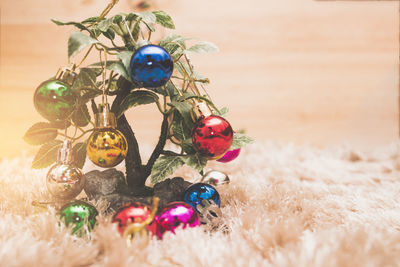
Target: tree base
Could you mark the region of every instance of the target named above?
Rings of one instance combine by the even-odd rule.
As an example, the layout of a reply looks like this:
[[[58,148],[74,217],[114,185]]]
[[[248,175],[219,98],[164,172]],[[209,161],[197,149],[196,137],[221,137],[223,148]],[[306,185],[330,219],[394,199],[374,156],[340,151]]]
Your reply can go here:
[[[153,188],[145,186],[130,190],[126,182],[125,176],[122,172],[115,169],[108,169],[104,171],[95,170],[85,173],[86,181],[84,189],[89,199],[93,199],[97,201],[102,200],[109,202],[109,206],[108,210],[116,210],[123,205],[129,203],[139,201],[150,205],[154,196],[160,198],[159,206],[159,210],[163,208],[167,203],[174,201],[182,201],[185,190],[192,184],[179,177],[169,178],[159,183],[155,184]]]

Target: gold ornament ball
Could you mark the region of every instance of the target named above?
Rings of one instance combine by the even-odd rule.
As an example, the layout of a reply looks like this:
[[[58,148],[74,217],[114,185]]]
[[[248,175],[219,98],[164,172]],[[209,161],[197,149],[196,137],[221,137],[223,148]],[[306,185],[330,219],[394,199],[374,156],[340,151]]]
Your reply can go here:
[[[87,154],[90,160],[96,165],[104,168],[108,168],[116,166],[124,160],[126,156],[128,148],[126,139],[122,133],[118,130],[113,128],[101,128],[95,130],[91,135],[88,140],[87,149]]]
[[[52,196],[58,199],[70,200],[76,197],[82,190],[84,186],[85,181],[84,176],[80,169],[73,165],[65,164],[57,164],[51,167],[47,175],[46,183],[48,191],[50,192]]]

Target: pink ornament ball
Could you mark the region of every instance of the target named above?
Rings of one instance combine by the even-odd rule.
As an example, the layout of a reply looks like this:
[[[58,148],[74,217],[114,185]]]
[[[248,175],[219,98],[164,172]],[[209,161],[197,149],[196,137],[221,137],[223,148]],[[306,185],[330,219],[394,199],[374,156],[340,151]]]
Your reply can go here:
[[[195,227],[200,225],[200,219],[198,213],[188,204],[184,202],[180,201],[175,201],[177,202],[172,202],[166,205],[156,217],[155,216],[154,222],[156,225],[156,229],[155,233],[161,240],[164,233],[170,231],[175,234],[175,230],[179,227],[181,227],[184,229],[187,227]]]
[[[238,157],[240,153],[241,149],[239,147],[238,149],[230,150],[224,154],[221,158],[216,161],[220,162],[225,163],[232,161]]]

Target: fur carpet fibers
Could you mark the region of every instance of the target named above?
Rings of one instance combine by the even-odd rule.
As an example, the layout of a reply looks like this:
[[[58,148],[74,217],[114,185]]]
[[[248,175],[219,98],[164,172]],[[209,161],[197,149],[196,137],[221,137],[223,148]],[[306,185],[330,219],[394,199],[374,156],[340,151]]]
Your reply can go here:
[[[30,201],[48,199],[45,184],[46,170],[30,170],[31,156],[25,156],[0,162],[0,266],[400,266],[400,144],[395,144],[366,152],[362,152],[342,147],[322,150],[308,146],[268,144],[254,144],[245,149],[236,161],[228,164],[212,163],[207,168],[229,172],[232,183],[219,189],[222,199],[223,220],[230,232],[215,231],[211,233],[202,228],[179,230],[176,235],[168,234],[163,241],[152,239],[147,247],[137,245],[127,248],[125,241],[118,235],[108,216],[99,215],[99,224],[89,238],[78,238],[70,235],[65,227],[58,224],[55,212],[34,214]],[[186,167],[176,173],[190,180],[198,177]],[[96,203],[101,211],[107,203]],[[85,171],[92,169],[94,165],[86,164]]]

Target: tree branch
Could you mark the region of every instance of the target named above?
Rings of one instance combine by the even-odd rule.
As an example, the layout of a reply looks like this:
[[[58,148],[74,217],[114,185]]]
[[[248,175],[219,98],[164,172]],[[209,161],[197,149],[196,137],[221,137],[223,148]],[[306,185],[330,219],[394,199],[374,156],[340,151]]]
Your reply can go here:
[[[143,168],[139,148],[138,143],[132,130],[124,114],[117,121],[118,128],[124,135],[127,140],[128,146],[128,150],[127,155],[125,159],[126,173],[126,179],[129,187],[131,188],[144,187],[143,177]],[[116,97],[113,102],[111,109],[112,112],[117,113],[120,105],[124,98],[129,94],[131,85],[130,83],[126,81],[122,85]]]
[[[161,131],[160,135],[159,140],[150,157],[145,167],[144,168],[144,176],[146,180],[147,178],[151,173],[152,168],[155,162],[158,158],[164,151],[164,147],[166,143],[168,131],[168,115],[164,115],[161,127]]]

